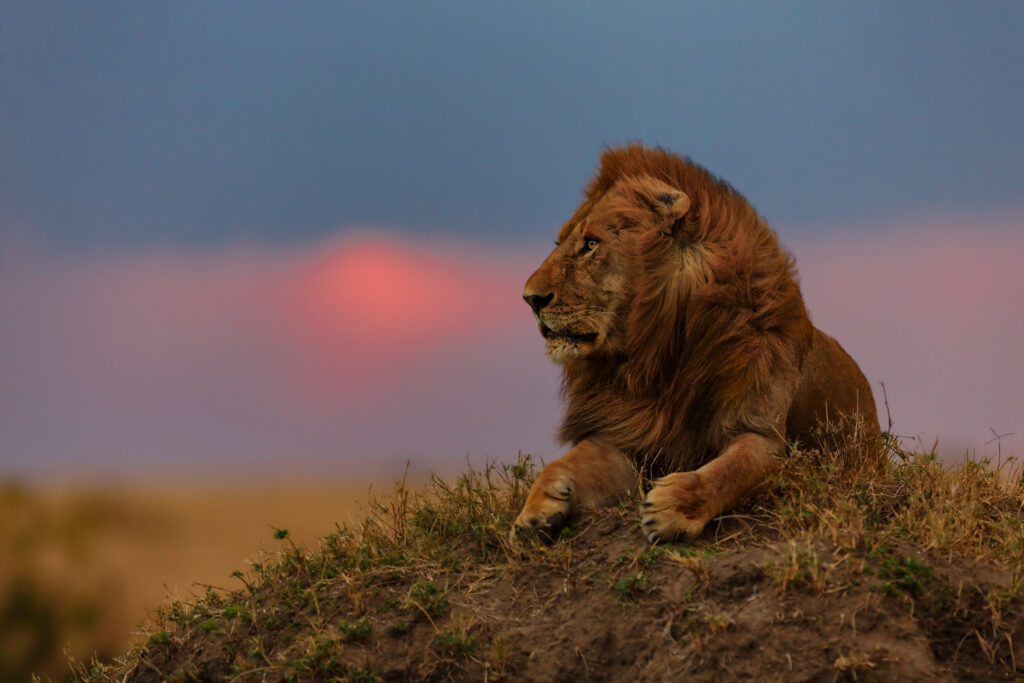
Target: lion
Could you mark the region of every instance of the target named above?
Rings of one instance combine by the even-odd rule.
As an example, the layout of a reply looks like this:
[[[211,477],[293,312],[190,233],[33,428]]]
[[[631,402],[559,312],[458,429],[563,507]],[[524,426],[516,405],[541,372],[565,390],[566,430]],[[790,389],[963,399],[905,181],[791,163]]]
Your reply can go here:
[[[662,149],[632,144],[605,150],[581,204],[559,232],[554,250],[526,283],[522,296],[532,308],[549,357],[561,366],[567,406],[559,436],[571,449],[541,470],[512,529],[552,535],[576,510],[612,504],[636,489],[642,475],[654,480],[641,505],[641,528],[649,542],[697,538],[710,520],[732,508],[770,478],[791,442],[811,440],[812,430],[832,413],[855,417],[870,439],[881,434],[872,391],[860,368],[835,340],[812,325],[801,295],[793,256],[781,246],[775,232],[739,192],[692,161]]]

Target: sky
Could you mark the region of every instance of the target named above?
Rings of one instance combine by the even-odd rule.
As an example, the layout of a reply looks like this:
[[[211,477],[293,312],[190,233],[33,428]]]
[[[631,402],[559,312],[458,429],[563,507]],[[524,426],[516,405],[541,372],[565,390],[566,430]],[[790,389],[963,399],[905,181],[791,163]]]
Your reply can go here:
[[[106,477],[246,468],[262,471],[392,471],[408,459],[427,468],[526,451],[557,457],[558,371],[544,357],[520,288],[573,208],[603,146],[637,139],[688,155],[735,185],[772,224],[796,256],[812,318],[858,358],[877,394],[885,381],[896,432],[941,443],[949,454],[1019,452],[1021,435],[990,444],[990,428],[1024,435],[1024,309],[1017,257],[1024,240],[1024,7],[1019,3],[614,3],[602,2],[300,3],[0,2],[0,469],[26,476]]]

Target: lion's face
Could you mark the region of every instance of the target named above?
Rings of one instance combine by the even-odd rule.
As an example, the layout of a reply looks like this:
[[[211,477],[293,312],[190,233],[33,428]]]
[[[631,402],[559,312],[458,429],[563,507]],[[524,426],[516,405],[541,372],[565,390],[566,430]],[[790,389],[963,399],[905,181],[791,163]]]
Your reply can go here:
[[[608,345],[609,339],[619,334],[619,322],[629,288],[630,256],[629,242],[622,233],[607,222],[589,216],[562,231],[555,248],[529,280],[524,289],[524,297],[534,311],[540,331],[546,341],[546,352],[553,361],[561,363],[588,355]]]
[[[523,296],[534,312],[540,331],[546,342],[546,353],[554,362],[563,363],[603,351],[611,351],[623,348],[626,334],[626,314],[630,307],[634,280],[642,265],[638,251],[643,240],[658,231],[671,239],[669,229],[672,221],[684,215],[690,204],[686,194],[650,178],[630,178],[620,183],[586,210],[578,210],[575,217],[561,229],[555,248],[525,284]]]

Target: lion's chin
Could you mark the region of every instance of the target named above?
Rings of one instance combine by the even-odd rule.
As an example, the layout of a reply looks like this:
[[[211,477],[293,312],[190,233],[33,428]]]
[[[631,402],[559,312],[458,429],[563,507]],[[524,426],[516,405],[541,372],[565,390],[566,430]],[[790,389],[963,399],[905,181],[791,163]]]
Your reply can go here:
[[[593,352],[600,344],[600,337],[597,333],[577,334],[566,334],[562,335],[546,330],[545,336],[546,342],[546,353],[551,360],[560,364],[581,358]]]

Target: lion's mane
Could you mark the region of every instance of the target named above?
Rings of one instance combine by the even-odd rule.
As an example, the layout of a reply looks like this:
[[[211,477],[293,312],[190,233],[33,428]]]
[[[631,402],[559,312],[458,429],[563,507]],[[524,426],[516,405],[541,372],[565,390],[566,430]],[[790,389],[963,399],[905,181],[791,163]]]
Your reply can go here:
[[[602,433],[651,474],[696,468],[712,458],[739,434],[752,432],[783,440],[786,415],[776,415],[780,393],[794,395],[800,367],[814,335],[800,292],[793,257],[781,247],[776,234],[739,192],[692,161],[656,148],[634,145],[606,150],[570,224],[578,222],[615,186],[626,189],[616,210],[637,222],[654,220],[639,190],[629,193],[631,179],[652,177],[688,194],[692,205],[684,218],[669,231],[652,226],[642,232],[632,277],[631,304],[625,326],[628,351],[592,355],[564,364],[563,389],[568,406],[560,432],[561,439],[574,444],[595,433]]]

